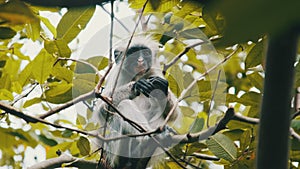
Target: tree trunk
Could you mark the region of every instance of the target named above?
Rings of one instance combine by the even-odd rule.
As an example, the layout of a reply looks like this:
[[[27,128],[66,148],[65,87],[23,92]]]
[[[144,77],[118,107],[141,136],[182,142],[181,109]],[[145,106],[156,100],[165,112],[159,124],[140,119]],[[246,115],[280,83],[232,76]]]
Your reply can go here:
[[[257,169],[288,169],[289,135],[290,120],[291,96],[294,78],[294,65],[296,56],[297,42],[297,33],[293,31],[289,31],[284,33],[269,36],[269,39],[266,62],[266,69],[264,85],[264,91],[261,112],[259,131],[259,140],[257,154]]]

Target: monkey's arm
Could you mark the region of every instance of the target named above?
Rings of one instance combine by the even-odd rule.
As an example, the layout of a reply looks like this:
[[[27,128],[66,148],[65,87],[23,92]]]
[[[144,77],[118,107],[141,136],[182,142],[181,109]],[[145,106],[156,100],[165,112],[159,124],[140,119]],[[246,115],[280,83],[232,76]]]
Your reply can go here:
[[[134,91],[132,90],[133,86],[135,83],[136,82],[131,82],[127,84],[119,87],[116,89],[112,97],[113,101],[113,104],[118,106],[121,101],[126,99],[130,99],[130,100],[136,97],[136,95]]]

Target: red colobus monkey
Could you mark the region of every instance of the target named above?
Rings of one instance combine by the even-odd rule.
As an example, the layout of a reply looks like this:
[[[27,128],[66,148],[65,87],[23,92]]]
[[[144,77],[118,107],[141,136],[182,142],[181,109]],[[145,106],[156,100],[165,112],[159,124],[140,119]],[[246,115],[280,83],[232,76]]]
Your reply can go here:
[[[159,62],[155,59],[158,51],[158,44],[149,39],[134,37],[126,53],[126,47],[119,47],[114,52],[116,65],[111,71],[102,94],[103,96],[112,97],[112,104],[127,118],[137,123],[148,131],[153,131],[163,124],[165,119],[173,106],[174,100],[174,96],[170,92],[168,86],[168,82],[164,77],[160,68]],[[104,148],[106,151],[106,158],[112,168],[145,168],[150,158],[156,150],[157,146],[149,136],[141,137],[130,137],[123,139],[106,143]],[[107,124],[107,137],[115,137],[123,135],[141,133],[127,122],[126,122],[105,103],[101,101],[97,106],[96,111],[99,115],[100,125]],[[174,121],[178,114],[177,108],[171,116],[170,121]],[[159,137],[167,137],[166,132],[162,132]],[[122,57],[125,57],[123,65],[121,63]],[[117,83],[114,93],[113,90],[116,82]],[[120,70],[119,79],[117,76]],[[128,44],[124,43],[125,46]]]

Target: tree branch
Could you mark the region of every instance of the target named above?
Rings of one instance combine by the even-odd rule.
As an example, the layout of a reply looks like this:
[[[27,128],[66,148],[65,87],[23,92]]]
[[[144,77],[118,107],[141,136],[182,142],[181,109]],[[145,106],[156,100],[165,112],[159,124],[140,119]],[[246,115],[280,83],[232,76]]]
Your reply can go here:
[[[44,119],[47,117],[51,116],[52,115],[59,112],[60,111],[65,109],[77,103],[88,99],[93,98],[95,97],[95,93],[94,91],[95,90],[91,91],[85,94],[81,95],[74,99],[60,106],[54,108],[44,114],[39,116],[39,118]]]
[[[88,62],[81,60],[70,58],[65,58],[59,57],[58,59],[57,57],[56,63],[55,61],[54,65],[61,60],[68,60],[81,63],[87,65],[92,68],[99,77],[100,78],[101,78],[100,74],[98,72],[98,68],[96,67],[92,64]]]
[[[113,18],[126,30],[129,34],[130,32],[130,30],[126,27],[122,21],[117,18],[118,17],[113,16]],[[103,6],[104,5],[99,6],[103,9],[103,11],[110,15],[112,14],[110,13],[108,13],[110,12],[106,10]]]
[[[5,103],[0,102],[0,108],[8,113],[20,118],[26,121],[26,122],[35,123],[39,122],[44,124],[49,125],[56,128],[61,128],[65,129],[79,133],[86,135],[95,137],[103,141],[106,141],[106,139],[99,135],[91,133],[76,129],[59,125],[57,124],[51,123],[40,118],[25,114],[24,113],[9,105],[3,104]]]
[[[51,7],[68,7],[66,8],[75,7],[93,6],[96,5],[102,5],[107,2],[109,2],[109,0],[53,0],[49,1],[43,0],[21,0],[24,2],[34,5],[38,6]]]
[[[129,40],[124,53],[126,54],[128,50],[134,35],[139,24],[143,14],[146,7],[146,4],[147,6],[149,0],[146,0],[145,3],[144,3],[138,18],[137,23],[136,23],[132,33]],[[120,74],[121,71],[126,57],[126,55],[123,55],[122,59],[120,63],[120,67],[119,69],[116,77],[116,81],[112,89],[111,96],[113,96],[115,89],[117,85],[117,84]]]
[[[176,135],[172,136],[172,143],[179,143],[177,142],[184,143],[191,143],[196,142],[207,139],[208,137],[213,135],[221,130],[225,129],[226,128],[226,124],[234,117],[234,110],[233,108],[229,108],[225,113],[224,117],[215,125],[210,127],[206,129],[196,133],[192,133],[181,135]]]
[[[166,64],[164,64],[163,69],[163,74],[165,74],[167,70],[179,60],[183,55],[187,53],[190,49],[203,44],[208,43],[208,41],[202,41],[200,42],[186,46],[183,50],[168,63]]]
[[[219,161],[221,159],[215,156],[212,156],[204,154],[197,153],[193,153],[192,156],[205,160],[215,161]]]
[[[99,163],[95,162],[89,161],[73,157],[64,153],[58,157],[45,160],[30,167],[27,169],[43,169],[48,168],[48,169],[52,168],[56,168],[63,167],[61,166],[65,163],[70,163],[70,164],[66,166],[69,167],[88,168],[96,168],[98,164]],[[104,168],[106,167],[100,163],[99,164],[100,166],[97,167]]]
[[[219,37],[213,37],[209,39],[209,41],[202,41],[197,43],[186,46],[183,50],[168,63],[166,64],[164,64],[163,69],[163,74],[165,74],[167,70],[179,60],[183,55],[187,53],[190,49],[195,47],[201,45],[208,43],[209,43],[210,40],[211,41],[219,39]]]

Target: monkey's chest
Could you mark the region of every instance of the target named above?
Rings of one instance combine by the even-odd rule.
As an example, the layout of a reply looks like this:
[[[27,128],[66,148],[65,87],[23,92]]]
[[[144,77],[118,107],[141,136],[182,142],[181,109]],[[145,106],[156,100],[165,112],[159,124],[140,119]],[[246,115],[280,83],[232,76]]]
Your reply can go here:
[[[162,123],[164,119],[163,117],[163,113],[165,109],[166,105],[166,101],[162,100],[159,100],[155,98],[149,97],[149,98],[143,95],[141,95],[132,100],[135,106],[138,110],[137,110],[139,113],[145,117],[151,127],[153,126],[156,127],[161,123]]]

